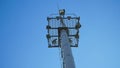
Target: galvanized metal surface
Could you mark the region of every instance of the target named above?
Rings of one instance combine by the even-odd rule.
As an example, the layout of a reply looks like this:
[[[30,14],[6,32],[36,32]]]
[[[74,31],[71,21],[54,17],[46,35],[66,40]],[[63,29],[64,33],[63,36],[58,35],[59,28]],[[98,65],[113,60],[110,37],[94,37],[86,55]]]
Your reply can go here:
[[[60,34],[61,42],[61,49],[62,53],[61,51],[63,58],[62,56],[63,60],[63,68],[75,68],[75,65],[72,53],[69,41],[68,36],[66,30],[61,30],[61,36]]]

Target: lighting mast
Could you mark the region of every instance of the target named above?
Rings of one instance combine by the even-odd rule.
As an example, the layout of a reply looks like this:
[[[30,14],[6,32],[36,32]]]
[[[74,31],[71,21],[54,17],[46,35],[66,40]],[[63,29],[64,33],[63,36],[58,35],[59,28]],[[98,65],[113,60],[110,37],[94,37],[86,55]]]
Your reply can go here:
[[[59,15],[52,15],[48,17],[47,16],[48,26],[47,24],[46,28],[48,32],[48,34],[46,35],[48,42],[48,47],[51,48],[59,47],[61,50],[61,55],[63,68],[75,68],[75,66],[74,59],[72,54],[71,47],[78,47],[79,33],[79,29],[81,26],[80,21],[80,17],[78,17],[75,15],[69,15],[65,14],[65,9],[61,9],[60,11],[59,9]]]

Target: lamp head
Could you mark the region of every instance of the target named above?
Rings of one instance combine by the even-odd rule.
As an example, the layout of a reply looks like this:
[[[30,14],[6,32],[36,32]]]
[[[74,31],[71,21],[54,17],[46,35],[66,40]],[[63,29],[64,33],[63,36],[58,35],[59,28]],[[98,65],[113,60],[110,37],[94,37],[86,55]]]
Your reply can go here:
[[[59,15],[60,15],[64,16],[65,14],[65,9],[61,9],[60,11],[59,9]]]

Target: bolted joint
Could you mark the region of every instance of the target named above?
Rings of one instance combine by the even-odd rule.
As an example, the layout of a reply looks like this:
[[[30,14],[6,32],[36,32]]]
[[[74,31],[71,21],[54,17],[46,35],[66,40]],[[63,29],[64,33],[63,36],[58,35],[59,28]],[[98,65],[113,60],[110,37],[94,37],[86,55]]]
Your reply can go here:
[[[50,34],[47,34],[46,37],[48,39],[52,38],[51,37]]]
[[[77,17],[78,21],[80,21],[80,17]]]
[[[47,25],[46,28],[47,29],[51,29],[51,26]]]
[[[56,19],[59,20],[61,18],[58,16],[56,16]]]
[[[71,18],[71,16],[67,16],[68,20],[72,19]]]
[[[48,16],[47,19],[48,23],[50,19]]]

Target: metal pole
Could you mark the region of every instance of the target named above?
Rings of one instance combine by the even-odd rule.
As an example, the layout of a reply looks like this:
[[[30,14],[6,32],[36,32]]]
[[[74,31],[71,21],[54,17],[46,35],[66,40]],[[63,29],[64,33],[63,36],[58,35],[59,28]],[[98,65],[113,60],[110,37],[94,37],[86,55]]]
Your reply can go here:
[[[60,34],[61,42],[61,52],[62,50],[61,54],[63,59],[63,68],[75,68],[74,58],[73,60],[73,58],[71,49],[68,37],[66,30],[62,29],[60,33],[62,34]]]

